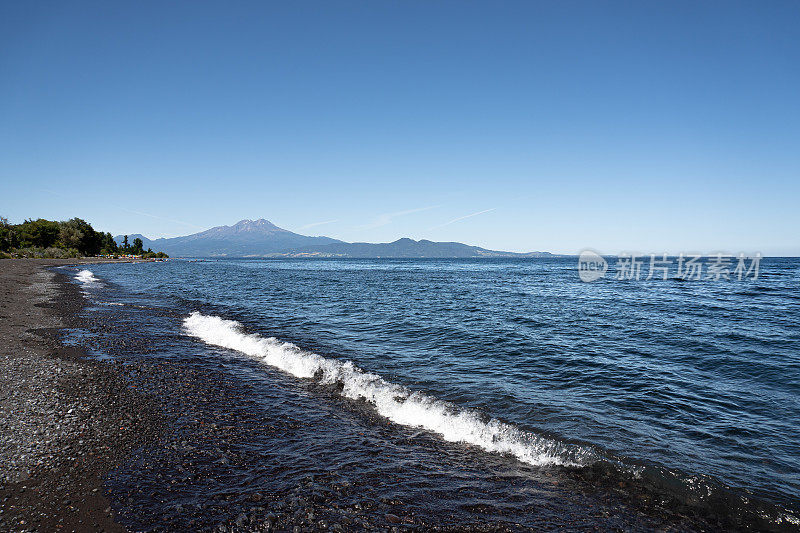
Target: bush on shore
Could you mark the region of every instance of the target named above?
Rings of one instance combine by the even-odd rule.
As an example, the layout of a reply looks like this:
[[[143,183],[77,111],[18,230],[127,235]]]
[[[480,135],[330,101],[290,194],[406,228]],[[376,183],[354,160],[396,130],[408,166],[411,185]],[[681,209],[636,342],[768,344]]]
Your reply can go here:
[[[16,249],[11,255],[12,257],[31,258],[53,258],[57,259],[70,258],[78,258],[83,256],[77,249],[73,248],[66,249],[54,247],[43,248],[39,247],[27,247],[29,248]]]
[[[140,255],[142,256],[140,257],[149,259],[152,258],[167,258],[169,257],[166,253],[162,252],[152,252],[152,250],[148,249],[148,251]]]
[[[118,246],[110,233],[97,232],[88,222],[78,218],[74,218],[67,221],[52,221],[40,218],[35,220],[29,218],[20,224],[10,224],[6,218],[0,216],[0,258],[17,257],[56,258],[72,258],[86,256],[128,254],[152,258],[164,258],[168,256],[162,252],[156,253],[149,249],[144,253],[141,239],[134,239],[134,247],[127,246],[127,236],[123,247]]]

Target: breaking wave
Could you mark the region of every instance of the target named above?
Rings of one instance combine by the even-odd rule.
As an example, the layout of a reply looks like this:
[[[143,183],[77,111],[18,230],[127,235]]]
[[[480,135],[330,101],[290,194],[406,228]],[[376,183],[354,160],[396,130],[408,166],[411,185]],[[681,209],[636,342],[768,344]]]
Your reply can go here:
[[[563,443],[537,435],[496,419],[487,419],[479,413],[387,381],[375,374],[366,372],[349,361],[342,361],[326,358],[275,338],[246,333],[238,322],[194,312],[182,321],[186,332],[208,344],[234,350],[300,378],[313,379],[324,385],[335,384],[341,388],[341,395],[354,400],[364,400],[372,405],[379,414],[395,423],[428,430],[437,434],[448,441],[472,444],[490,452],[509,454],[530,465],[552,465],[581,466],[594,462],[596,458],[591,450]]]
[[[97,284],[101,281],[89,270],[84,269],[80,271],[76,274],[75,279],[83,284],[84,287],[92,286]]]

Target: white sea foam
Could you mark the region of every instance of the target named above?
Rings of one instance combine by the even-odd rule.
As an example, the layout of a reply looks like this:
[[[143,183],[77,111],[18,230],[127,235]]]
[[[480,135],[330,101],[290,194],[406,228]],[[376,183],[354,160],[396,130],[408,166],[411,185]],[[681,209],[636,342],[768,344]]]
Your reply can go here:
[[[386,381],[378,375],[363,371],[351,362],[329,359],[273,337],[267,338],[254,334],[245,333],[238,322],[194,312],[182,322],[186,332],[208,344],[234,350],[300,378],[316,379],[323,384],[338,384],[342,387],[341,394],[349,399],[362,399],[373,405],[379,414],[398,424],[426,429],[438,434],[448,441],[470,443],[491,452],[506,453],[532,465],[582,465],[591,461],[592,453],[577,446],[567,445],[523,430],[513,425],[494,419],[487,420],[478,413]]]
[[[76,274],[75,279],[81,282],[85,288],[97,284],[101,281],[89,270],[84,269],[80,271]]]

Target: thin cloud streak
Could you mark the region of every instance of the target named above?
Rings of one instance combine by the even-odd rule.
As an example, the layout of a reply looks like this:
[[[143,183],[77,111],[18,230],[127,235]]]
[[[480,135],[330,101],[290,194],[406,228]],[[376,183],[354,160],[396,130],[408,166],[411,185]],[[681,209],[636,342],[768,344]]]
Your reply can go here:
[[[334,219],[336,220],[333,220],[318,222],[307,224],[298,228],[298,230],[303,230],[323,225],[334,223],[339,221],[339,219]]]
[[[129,212],[133,214],[150,217],[156,219],[162,220],[179,224],[191,227],[198,229],[205,229],[200,226],[190,223],[157,215],[152,214],[128,209],[120,206],[113,206],[118,209]]]
[[[441,207],[441,205],[436,205],[434,206],[430,206],[382,214],[377,217],[370,223],[363,225],[355,226],[360,229],[372,229],[390,224],[394,218],[411,214],[425,211]]]
[[[198,229],[205,229],[200,226],[187,222],[149,213],[133,210],[119,205],[111,204],[107,204],[112,208],[138,215],[183,225]],[[60,197],[68,199],[74,199],[78,195],[69,195],[46,189],[40,189],[44,192]]]
[[[450,225],[457,222],[486,213],[497,210],[495,208],[488,209],[462,216],[449,221],[439,225],[429,228],[429,230],[435,229]]]

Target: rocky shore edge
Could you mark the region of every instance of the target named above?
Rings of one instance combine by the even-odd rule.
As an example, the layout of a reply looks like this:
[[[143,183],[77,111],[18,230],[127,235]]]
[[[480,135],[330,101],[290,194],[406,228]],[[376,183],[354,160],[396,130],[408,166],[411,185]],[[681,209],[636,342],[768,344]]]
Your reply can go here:
[[[96,260],[18,260],[0,260],[0,465],[0,531],[126,531],[115,520],[109,501],[104,494],[102,478],[135,450],[156,439],[161,425],[158,409],[143,395],[132,390],[121,376],[106,365],[86,358],[82,349],[61,344],[62,328],[76,327],[85,300],[79,288],[63,274],[52,269],[57,266],[100,262]]]

